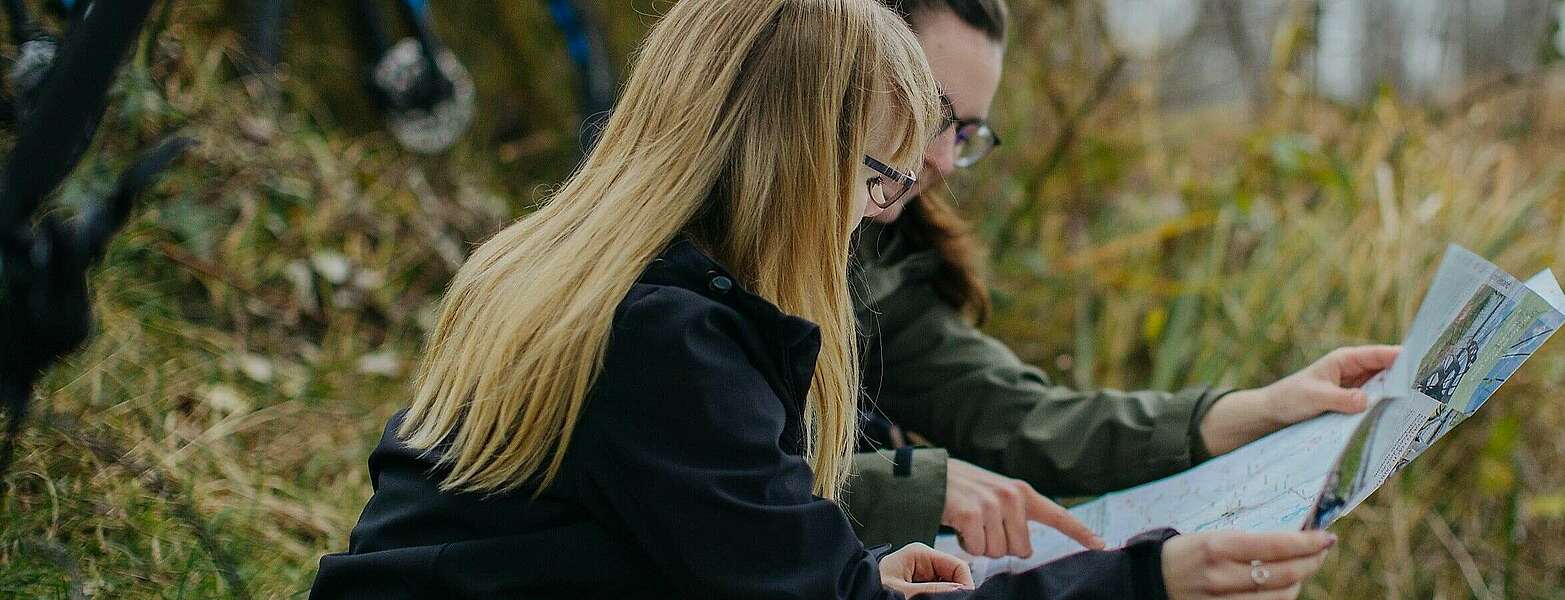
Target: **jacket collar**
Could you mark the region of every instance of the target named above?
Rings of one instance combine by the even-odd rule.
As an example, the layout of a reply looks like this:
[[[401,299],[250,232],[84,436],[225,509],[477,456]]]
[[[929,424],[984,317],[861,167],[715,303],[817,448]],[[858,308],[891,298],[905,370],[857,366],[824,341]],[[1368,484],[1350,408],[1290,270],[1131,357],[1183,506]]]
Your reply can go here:
[[[852,264],[853,282],[858,289],[858,297],[862,308],[878,307],[904,287],[929,280],[942,268],[942,261],[936,250],[917,245],[904,229],[907,221],[903,219],[888,225],[868,221],[857,230]]]
[[[670,244],[645,270],[638,281],[645,284],[678,287],[692,291],[733,308],[748,318],[767,327],[779,343],[789,348],[812,342],[812,358],[819,345],[819,330],[816,324],[802,318],[787,314],[771,302],[745,288],[730,270],[698,248],[685,234],[679,234]]]

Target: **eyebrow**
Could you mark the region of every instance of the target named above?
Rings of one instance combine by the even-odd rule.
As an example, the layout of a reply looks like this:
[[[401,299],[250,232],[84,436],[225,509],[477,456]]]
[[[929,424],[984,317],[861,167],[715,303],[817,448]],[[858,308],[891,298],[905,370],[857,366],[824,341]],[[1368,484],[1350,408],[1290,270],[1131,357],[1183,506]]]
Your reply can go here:
[[[945,91],[944,86],[937,84],[941,103],[943,116],[949,116],[953,122],[960,124],[971,123],[975,123],[988,124],[987,117],[964,117],[959,114],[949,93]]]

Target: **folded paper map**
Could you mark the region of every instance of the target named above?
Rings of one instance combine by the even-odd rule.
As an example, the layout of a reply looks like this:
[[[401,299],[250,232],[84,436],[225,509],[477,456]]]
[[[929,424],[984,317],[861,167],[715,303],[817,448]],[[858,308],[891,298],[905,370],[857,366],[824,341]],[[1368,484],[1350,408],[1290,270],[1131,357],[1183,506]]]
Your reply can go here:
[[[1565,296],[1552,272],[1545,270],[1524,284],[1468,250],[1453,246],[1448,251],[1404,341],[1403,350],[1394,365],[1364,386],[1374,404],[1370,410],[1354,415],[1328,414],[1287,428],[1179,474],[1106,496],[1071,509],[1072,513],[1113,545],[1149,529],[1171,527],[1185,533],[1214,530],[1277,531],[1324,528],[1357,506],[1390,478],[1485,404],[1495,390],[1565,322]],[[1081,546],[1053,530],[1035,523],[1032,530],[1034,554],[1030,559],[973,557],[961,551],[955,535],[940,536],[935,548],[969,559],[978,580],[1001,572],[1019,572],[1082,550]]]

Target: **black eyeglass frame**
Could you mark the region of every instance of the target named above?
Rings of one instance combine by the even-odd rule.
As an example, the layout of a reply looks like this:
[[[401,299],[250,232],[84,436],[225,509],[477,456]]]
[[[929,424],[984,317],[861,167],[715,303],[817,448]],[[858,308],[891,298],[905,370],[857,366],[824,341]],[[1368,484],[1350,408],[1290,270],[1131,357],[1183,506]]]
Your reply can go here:
[[[936,135],[937,138],[955,126],[957,137],[955,143],[958,147],[968,140],[986,135],[993,142],[977,156],[965,158],[958,153],[955,159],[955,165],[959,168],[968,168],[979,162],[1002,145],[1002,141],[986,119],[975,118],[967,119],[958,118],[953,103],[948,94],[940,93],[943,121],[942,126]],[[964,136],[964,131],[973,128],[971,133]]]
[[[866,184],[869,189],[871,201],[881,209],[888,209],[898,203],[915,188],[918,180],[916,175],[896,169],[868,155],[864,155],[864,165],[879,174],[867,180]],[[888,181],[897,186],[896,193],[892,193],[886,186]],[[885,199],[884,203],[877,199],[876,189],[878,186],[881,191],[880,197]]]

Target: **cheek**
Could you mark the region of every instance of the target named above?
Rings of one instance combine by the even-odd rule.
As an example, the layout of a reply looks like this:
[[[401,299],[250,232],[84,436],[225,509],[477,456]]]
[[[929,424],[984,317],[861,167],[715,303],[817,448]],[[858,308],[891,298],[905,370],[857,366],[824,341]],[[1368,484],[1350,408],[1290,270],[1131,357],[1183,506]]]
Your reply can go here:
[[[875,205],[870,201],[867,193],[859,193],[854,196],[852,203],[853,208],[850,214],[850,228],[856,228],[861,221],[867,217],[874,217],[881,213],[882,209]]]
[[[874,209],[871,203],[869,192],[865,185],[854,185],[850,202],[853,208],[852,213],[856,220],[863,217],[869,211]]]
[[[855,181],[855,185],[851,186],[853,203],[862,207],[865,204],[869,202],[870,198],[867,186],[859,182]]]

